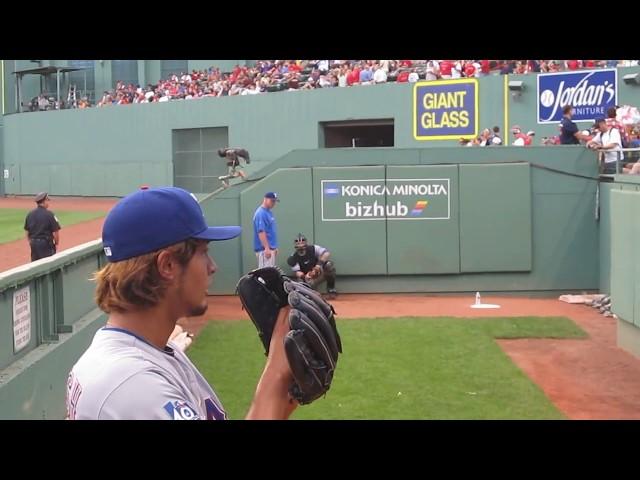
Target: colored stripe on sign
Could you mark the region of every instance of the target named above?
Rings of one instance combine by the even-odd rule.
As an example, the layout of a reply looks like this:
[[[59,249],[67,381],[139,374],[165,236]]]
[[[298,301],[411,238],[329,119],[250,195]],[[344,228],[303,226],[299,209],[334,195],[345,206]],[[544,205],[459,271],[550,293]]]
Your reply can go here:
[[[336,196],[340,195],[340,189],[338,185],[336,184],[327,184],[324,188],[324,194],[327,196]]]
[[[425,200],[421,200],[416,202],[416,204],[412,210],[410,214],[412,216],[419,216],[426,207],[428,203],[429,202]]]

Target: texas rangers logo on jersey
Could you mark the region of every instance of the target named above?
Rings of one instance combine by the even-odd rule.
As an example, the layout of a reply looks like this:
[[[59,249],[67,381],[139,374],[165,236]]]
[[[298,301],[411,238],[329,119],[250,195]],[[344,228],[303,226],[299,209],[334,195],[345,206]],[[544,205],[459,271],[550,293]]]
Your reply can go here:
[[[226,420],[227,418],[226,412],[219,406],[210,398],[205,400],[205,405],[207,412],[207,420]]]
[[[176,401],[171,402],[167,402],[164,406],[164,408],[173,420],[198,420],[199,417],[195,410],[189,406],[186,402]]]

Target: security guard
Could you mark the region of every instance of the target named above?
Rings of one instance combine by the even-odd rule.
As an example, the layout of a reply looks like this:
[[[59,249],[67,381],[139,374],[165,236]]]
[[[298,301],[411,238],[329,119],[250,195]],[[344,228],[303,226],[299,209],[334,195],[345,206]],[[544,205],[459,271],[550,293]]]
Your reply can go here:
[[[31,249],[31,260],[34,261],[54,255],[59,243],[59,231],[61,227],[55,215],[49,210],[50,200],[47,192],[41,192],[34,198],[38,206],[34,209],[26,216],[24,228],[26,230]]]

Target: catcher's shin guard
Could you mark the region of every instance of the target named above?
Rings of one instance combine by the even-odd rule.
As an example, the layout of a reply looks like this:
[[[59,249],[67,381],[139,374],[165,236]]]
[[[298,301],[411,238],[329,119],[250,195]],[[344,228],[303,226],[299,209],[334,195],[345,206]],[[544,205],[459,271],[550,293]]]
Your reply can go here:
[[[323,269],[323,276],[327,283],[327,288],[331,290],[335,289],[336,271],[334,263],[330,260],[324,264]]]

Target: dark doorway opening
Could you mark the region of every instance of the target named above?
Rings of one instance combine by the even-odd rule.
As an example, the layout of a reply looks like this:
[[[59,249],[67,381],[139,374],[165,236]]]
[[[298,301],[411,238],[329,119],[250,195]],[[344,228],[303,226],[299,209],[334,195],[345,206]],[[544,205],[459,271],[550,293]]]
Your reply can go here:
[[[320,122],[321,129],[320,148],[338,148],[387,147],[394,147],[394,119],[371,119],[369,120],[344,121]]]

